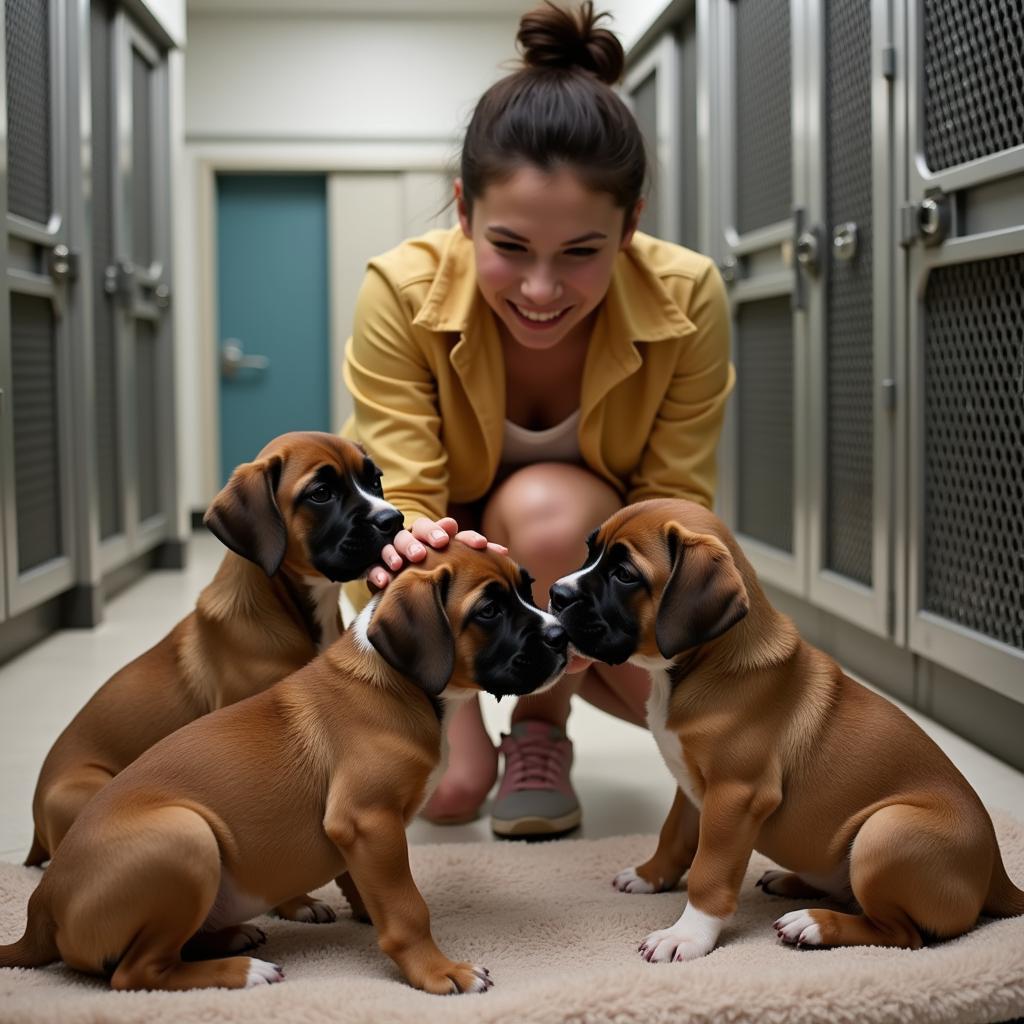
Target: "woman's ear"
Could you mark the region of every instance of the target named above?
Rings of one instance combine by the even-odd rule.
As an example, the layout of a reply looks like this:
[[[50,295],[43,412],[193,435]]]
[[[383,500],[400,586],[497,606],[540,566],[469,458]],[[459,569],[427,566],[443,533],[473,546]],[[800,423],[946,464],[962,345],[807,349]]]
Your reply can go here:
[[[640,218],[645,207],[645,200],[640,197],[632,210],[626,213],[625,218],[623,236],[620,245],[620,249],[625,249],[631,242],[634,234],[637,229]]]
[[[459,223],[465,236],[470,239],[472,236],[469,212],[465,197],[462,180],[461,178],[455,178],[453,189]]]

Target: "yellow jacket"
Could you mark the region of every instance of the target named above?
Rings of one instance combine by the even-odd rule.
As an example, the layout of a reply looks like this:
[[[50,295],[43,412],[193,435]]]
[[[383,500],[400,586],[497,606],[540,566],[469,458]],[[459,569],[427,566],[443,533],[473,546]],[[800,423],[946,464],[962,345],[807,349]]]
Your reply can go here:
[[[472,246],[458,227],[415,238],[371,261],[357,301],[353,334],[346,347],[345,380],[354,400],[354,413],[342,432],[364,444],[382,471],[386,497],[405,513],[407,525],[419,516],[444,517],[449,502],[472,502],[488,493],[499,467],[505,415],[504,363],[495,319],[477,287]],[[618,490],[626,502],[661,496],[687,497],[710,507],[716,484],[715,450],[734,373],[729,357],[730,318],[723,286],[713,261],[690,250],[637,233],[629,247],[617,256],[609,292],[599,308],[586,359],[582,384],[579,441],[584,464]]]

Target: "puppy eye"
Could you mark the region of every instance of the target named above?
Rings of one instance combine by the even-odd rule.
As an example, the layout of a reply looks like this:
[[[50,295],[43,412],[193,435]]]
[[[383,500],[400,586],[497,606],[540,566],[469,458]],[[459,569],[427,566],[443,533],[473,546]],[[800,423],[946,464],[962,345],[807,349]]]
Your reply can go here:
[[[497,618],[501,611],[500,606],[494,601],[487,601],[478,607],[475,614],[477,618],[486,621],[492,621]]]
[[[620,582],[628,584],[637,582],[639,579],[639,574],[627,563],[621,563],[614,568],[611,572],[611,576]]]
[[[309,499],[315,503],[321,504],[329,502],[332,497],[332,491],[326,484],[318,484],[308,495]]]
[[[374,494],[383,497],[382,476],[383,474],[378,470],[371,486]]]

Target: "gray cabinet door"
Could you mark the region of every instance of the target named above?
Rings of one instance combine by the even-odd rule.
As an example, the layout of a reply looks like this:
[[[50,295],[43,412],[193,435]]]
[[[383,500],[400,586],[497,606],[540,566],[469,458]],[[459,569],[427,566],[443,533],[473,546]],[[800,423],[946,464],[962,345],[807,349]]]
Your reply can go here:
[[[906,477],[909,493],[909,643],[913,650],[1019,700],[1024,698],[1024,218],[1024,22],[1019,5],[990,0],[907,0],[902,26],[907,57],[906,136],[908,187],[902,212],[902,240],[907,252],[906,316],[909,330],[910,426]]]
[[[72,516],[70,328],[67,310],[74,263],[67,258],[69,106],[64,55],[67,44],[66,9],[60,0],[6,0],[4,11],[5,98],[7,127],[5,286],[0,299],[0,384],[5,396],[0,432],[0,463],[3,473],[3,518],[7,613],[13,615],[67,588],[73,580],[74,533]]]
[[[170,315],[170,226],[167,71],[166,57],[115,3],[96,3],[91,15],[92,105],[95,144],[93,226],[93,320],[95,349],[96,445],[100,519],[100,558],[104,571],[114,568],[168,538],[174,503],[173,353]]]
[[[800,54],[802,25],[792,0],[723,0],[712,5],[701,43],[705,50],[701,66],[714,69],[709,101],[710,122],[714,127],[710,165],[717,170],[710,181],[715,227],[711,241],[728,287],[733,310],[733,355],[738,377],[724,436],[720,507],[765,579],[798,593],[805,588],[807,522],[800,496],[804,491],[806,323],[798,314],[801,280],[795,275],[792,257],[794,232],[802,229],[796,198],[803,187],[796,155],[799,94],[794,54]]]

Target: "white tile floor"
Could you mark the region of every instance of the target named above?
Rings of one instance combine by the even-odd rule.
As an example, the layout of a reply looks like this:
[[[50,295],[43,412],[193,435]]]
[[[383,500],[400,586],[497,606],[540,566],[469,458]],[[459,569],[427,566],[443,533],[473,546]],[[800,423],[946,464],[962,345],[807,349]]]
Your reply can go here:
[[[108,604],[105,621],[96,630],[61,631],[0,668],[0,859],[20,861],[27,851],[32,832],[30,805],[38,770],[50,744],[90,694],[118,668],[159,639],[192,606],[199,590],[211,577],[224,549],[210,535],[196,534],[190,550],[186,572],[154,572]],[[569,730],[575,744],[576,763],[573,779],[584,809],[584,825],[579,834],[586,837],[658,831],[671,800],[674,788],[647,732],[614,719],[581,702],[575,703]],[[913,712],[915,718],[947,752],[990,807],[1005,809],[1024,821],[1024,775],[940,726]],[[445,828],[418,819],[410,828],[411,842],[491,840],[486,817],[470,825]],[[499,706],[492,698],[485,698],[485,719],[494,738],[508,723],[510,701]]]

